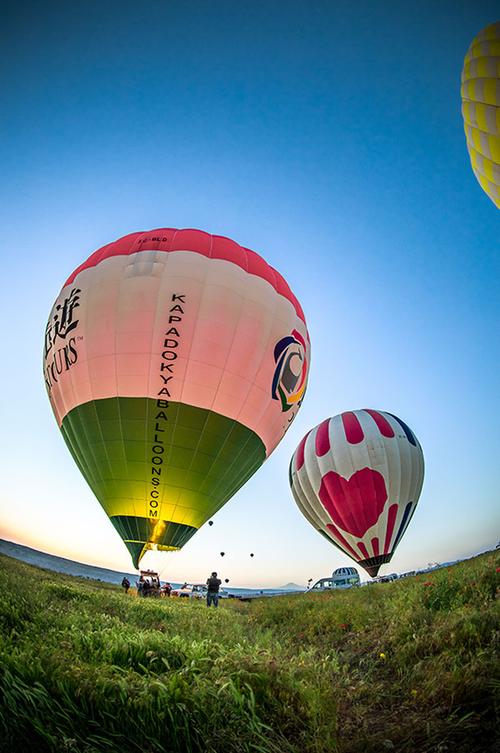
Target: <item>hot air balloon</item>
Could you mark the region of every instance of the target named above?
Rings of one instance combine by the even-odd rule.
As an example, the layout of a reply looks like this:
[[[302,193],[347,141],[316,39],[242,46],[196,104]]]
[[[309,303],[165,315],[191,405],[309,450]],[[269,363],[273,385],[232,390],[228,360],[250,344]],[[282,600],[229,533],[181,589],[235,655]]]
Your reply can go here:
[[[462,73],[462,84],[461,88],[462,108],[467,145],[473,170],[479,183],[496,206],[500,209],[500,22],[496,22],[482,30],[473,40],[467,52]]]
[[[195,230],[177,230],[168,228],[130,234],[96,251],[68,277],[51,311],[45,333],[44,377],[53,412],[73,458],[129,550],[135,567],[147,549],[178,550],[251,477],[281,440],[300,407],[306,388],[311,349],[303,311],[284,278],[256,253],[226,238]]]
[[[403,421],[392,414],[377,410],[365,409],[346,412],[324,421],[313,429],[303,438],[293,456],[290,465],[290,483],[293,496],[300,510],[312,525],[332,543],[358,563],[372,576],[376,576],[381,565],[389,562],[412,517],[421,492],[424,474],[424,461],[421,447],[413,432]]]

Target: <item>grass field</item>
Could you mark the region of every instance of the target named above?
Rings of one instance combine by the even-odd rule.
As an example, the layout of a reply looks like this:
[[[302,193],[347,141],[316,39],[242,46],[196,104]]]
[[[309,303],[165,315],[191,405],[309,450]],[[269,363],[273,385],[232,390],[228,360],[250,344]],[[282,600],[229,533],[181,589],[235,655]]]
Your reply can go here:
[[[363,753],[433,751],[437,753],[491,753],[498,750],[497,714],[500,683],[498,665],[500,553],[489,553],[455,566],[401,581],[336,593],[279,597],[247,603],[226,600],[217,611],[185,599],[147,600],[124,594],[119,587],[55,574],[0,556],[0,748],[2,752],[143,753],[251,753]]]

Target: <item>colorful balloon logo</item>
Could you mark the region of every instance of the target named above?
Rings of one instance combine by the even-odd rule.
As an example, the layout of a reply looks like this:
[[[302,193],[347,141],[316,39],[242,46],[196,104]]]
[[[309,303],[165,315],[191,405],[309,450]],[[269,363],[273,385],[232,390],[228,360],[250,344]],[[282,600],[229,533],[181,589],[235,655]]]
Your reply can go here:
[[[302,308],[282,276],[254,252],[228,239],[200,231],[169,228],[131,234],[94,252],[66,281],[50,314],[45,334],[44,377],[53,412],[73,458],[128,548],[136,568],[146,549],[178,550],[251,477],[278,444],[298,410],[306,387],[310,351],[309,338]]]
[[[274,356],[276,367],[272,383],[272,396],[274,400],[280,400],[282,412],[288,412],[292,407],[300,405],[304,396],[307,384],[308,363],[306,342],[300,333],[294,329],[290,335],[281,339],[274,348]]]
[[[424,463],[422,450],[413,432],[402,420],[387,412],[366,409],[346,412],[324,421],[309,432],[302,440],[292,458],[290,468],[290,483],[293,496],[300,510],[313,526],[336,546],[365,568],[374,577],[382,564],[389,562],[414,513],[423,483]]]

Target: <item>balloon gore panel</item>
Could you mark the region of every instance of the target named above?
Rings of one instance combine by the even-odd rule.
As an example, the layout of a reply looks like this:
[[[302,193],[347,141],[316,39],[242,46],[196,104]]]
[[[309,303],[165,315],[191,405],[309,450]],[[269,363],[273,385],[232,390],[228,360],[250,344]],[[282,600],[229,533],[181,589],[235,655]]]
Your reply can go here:
[[[196,407],[170,402],[168,407],[159,407],[153,399],[117,397],[89,402],[75,408],[64,418],[61,429],[67,444],[77,464],[134,558],[137,551],[155,547],[170,550],[180,549],[204,522],[216,512],[265,460],[265,447],[257,435],[236,421]]]

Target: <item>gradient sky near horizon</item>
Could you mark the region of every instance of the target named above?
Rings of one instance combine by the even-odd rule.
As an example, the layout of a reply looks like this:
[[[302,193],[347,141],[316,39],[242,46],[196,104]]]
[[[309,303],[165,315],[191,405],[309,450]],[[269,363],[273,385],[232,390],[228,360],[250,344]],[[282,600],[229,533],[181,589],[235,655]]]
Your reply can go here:
[[[471,38],[499,17],[497,2],[260,2],[52,2],[6,3],[1,31],[0,210],[2,217],[1,319],[2,323],[0,537],[75,560],[130,572],[130,556],[73,462],[59,432],[46,396],[41,367],[43,335],[51,305],[68,275],[97,248],[129,232],[165,226],[198,228],[228,236],[260,253],[284,275],[303,306],[311,336],[312,362],[308,392],[294,425],[266,464],[178,554],[148,553],[142,561],[173,581],[203,579],[215,568],[235,586],[273,586],[323,577],[351,561],[316,533],[296,508],[288,487],[288,460],[304,433],[329,415],[366,406],[394,412],[413,428],[425,451],[426,477],[418,509],[391,563],[381,572],[402,571],[462,557],[494,546],[500,538],[498,396],[498,306],[500,213],[479,187],[470,167],[460,112],[460,72]]]

